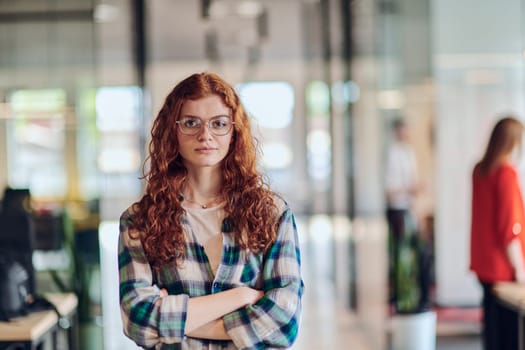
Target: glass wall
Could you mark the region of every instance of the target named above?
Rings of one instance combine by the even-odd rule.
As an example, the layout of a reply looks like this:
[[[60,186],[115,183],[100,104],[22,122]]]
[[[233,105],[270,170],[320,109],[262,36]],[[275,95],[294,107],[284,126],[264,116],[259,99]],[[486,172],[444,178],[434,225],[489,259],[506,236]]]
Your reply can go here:
[[[261,82],[249,82],[238,84],[237,89],[243,104],[249,114],[253,118],[252,132],[261,144],[262,158],[261,165],[269,179],[278,191],[282,191],[292,185],[293,181],[288,170],[293,162],[293,152],[291,140],[287,136],[291,134],[290,128],[294,117],[295,94],[292,86],[286,82],[278,82],[265,81]]]
[[[47,90],[16,90],[7,99],[7,103],[12,111],[6,124],[8,182],[15,188],[31,188],[32,194],[41,197],[62,198],[66,193],[65,138],[66,104],[66,93],[61,89]]]
[[[77,123],[89,124],[89,120],[93,121],[94,114],[89,115],[89,96],[85,92],[95,86],[95,27],[93,17],[93,3],[84,1],[59,2],[55,1],[18,1],[0,3],[0,12],[0,98],[4,106],[0,120],[3,135],[1,149],[5,157],[0,172],[0,185],[6,186],[30,188],[34,197],[46,200],[78,199],[84,196],[91,198],[98,196],[98,187],[91,171],[79,171],[79,164],[90,164],[84,168],[90,169],[97,149],[88,147],[89,143],[80,144],[82,157],[78,157],[77,139],[86,138],[87,129],[79,128]]]

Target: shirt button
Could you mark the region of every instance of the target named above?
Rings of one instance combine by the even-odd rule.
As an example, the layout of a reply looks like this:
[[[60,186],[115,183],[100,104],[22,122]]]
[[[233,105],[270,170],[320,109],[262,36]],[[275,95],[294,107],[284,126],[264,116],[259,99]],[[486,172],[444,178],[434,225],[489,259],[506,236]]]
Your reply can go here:
[[[514,235],[517,235],[521,233],[522,229],[522,228],[520,223],[515,223],[513,226],[512,230]]]

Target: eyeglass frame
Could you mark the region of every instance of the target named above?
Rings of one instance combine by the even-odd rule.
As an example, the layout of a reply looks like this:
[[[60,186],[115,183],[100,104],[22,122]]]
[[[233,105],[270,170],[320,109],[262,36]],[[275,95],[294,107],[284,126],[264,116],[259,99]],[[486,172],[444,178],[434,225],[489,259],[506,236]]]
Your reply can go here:
[[[207,120],[206,122],[201,118],[197,116],[184,116],[175,122],[178,126],[181,133],[188,136],[194,136],[201,132],[205,124],[212,135],[217,136],[224,136],[231,132],[232,128],[235,123],[229,115],[217,115]],[[212,121],[219,119],[220,118],[227,118],[230,124],[228,129],[225,133],[221,134],[217,134],[215,130],[210,126]],[[182,121],[187,118],[201,121],[198,129],[196,129],[194,133],[185,133],[183,130]]]

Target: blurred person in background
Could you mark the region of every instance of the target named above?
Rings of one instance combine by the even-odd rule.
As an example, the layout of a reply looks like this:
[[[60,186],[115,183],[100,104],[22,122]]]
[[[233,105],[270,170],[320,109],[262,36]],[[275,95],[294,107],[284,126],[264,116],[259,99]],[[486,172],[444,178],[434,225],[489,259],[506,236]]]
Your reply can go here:
[[[413,213],[413,206],[415,198],[419,191],[417,163],[415,153],[410,142],[410,131],[409,126],[405,120],[401,117],[397,117],[393,121],[391,125],[393,140],[389,145],[387,152],[384,180],[386,196],[386,216],[389,229],[389,289],[390,293],[389,300],[391,304],[396,305],[396,276],[398,256],[401,248],[402,241],[406,238],[407,232],[412,234],[416,226],[416,219]]]
[[[120,299],[125,334],[142,347],[163,349],[168,344],[180,344],[182,349],[254,349],[291,347],[298,333],[303,283],[300,272],[300,253],[294,215],[283,199],[270,190],[257,168],[255,141],[252,136],[248,118],[234,89],[218,75],[211,73],[198,73],[190,76],[179,83],[167,97],[153,125],[149,153],[149,169],[146,175],[147,185],[143,197],[124,212],[121,218],[119,245]]]
[[[402,230],[402,222],[406,213],[412,214],[412,208],[415,197],[419,191],[417,163],[415,153],[410,142],[410,130],[408,125],[404,119],[399,117],[392,122],[393,141],[389,146],[387,153],[385,176],[385,182],[387,213],[388,222],[392,227],[395,234]]]
[[[516,165],[521,157],[523,124],[514,117],[505,117],[497,122],[492,131],[484,156],[474,167],[472,177],[472,200],[470,268],[477,276],[483,290],[483,342],[485,350],[496,350],[516,349],[518,345],[518,327],[517,314],[499,305],[492,290],[494,283],[502,281],[514,281],[525,283],[524,245],[525,241],[523,230],[525,222],[522,194]]]

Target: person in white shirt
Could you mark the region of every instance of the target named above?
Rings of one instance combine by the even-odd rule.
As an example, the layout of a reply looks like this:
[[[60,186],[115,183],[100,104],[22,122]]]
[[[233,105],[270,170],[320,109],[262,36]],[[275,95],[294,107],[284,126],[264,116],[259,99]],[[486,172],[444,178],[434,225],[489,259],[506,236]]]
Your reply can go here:
[[[401,241],[405,235],[405,231],[414,229],[415,221],[412,214],[413,204],[419,188],[418,181],[418,172],[416,158],[413,148],[409,142],[410,132],[409,127],[405,121],[401,118],[396,118],[392,124],[392,130],[394,138],[387,151],[386,164],[384,178],[386,201],[386,216],[389,228],[390,236],[390,302],[395,305],[396,299],[395,292],[396,288],[393,277],[396,270],[395,265],[399,251]]]
[[[385,184],[387,205],[388,210],[399,211],[404,211],[411,210],[414,198],[418,190],[418,177],[417,164],[415,154],[409,142],[409,131],[408,126],[403,119],[396,119],[393,123],[394,140],[390,146],[388,151],[385,175]]]

